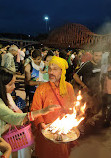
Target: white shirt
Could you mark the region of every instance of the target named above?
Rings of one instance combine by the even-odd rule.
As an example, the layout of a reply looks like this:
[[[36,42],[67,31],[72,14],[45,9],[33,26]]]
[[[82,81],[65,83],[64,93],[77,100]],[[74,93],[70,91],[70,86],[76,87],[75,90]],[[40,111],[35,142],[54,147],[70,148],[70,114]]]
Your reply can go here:
[[[23,51],[19,51],[20,59],[21,61],[24,60],[25,54]]]

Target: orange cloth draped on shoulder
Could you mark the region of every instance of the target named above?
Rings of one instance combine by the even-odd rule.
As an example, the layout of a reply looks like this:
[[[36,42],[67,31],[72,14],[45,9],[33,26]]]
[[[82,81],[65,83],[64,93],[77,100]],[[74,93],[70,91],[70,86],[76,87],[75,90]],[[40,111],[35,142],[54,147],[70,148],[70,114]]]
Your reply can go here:
[[[64,113],[64,110],[67,114],[67,109],[73,106],[74,101],[74,97],[75,97],[73,88],[71,84],[67,82],[66,81],[67,94],[63,96],[60,96],[59,90],[60,89],[56,87],[54,83],[50,82],[51,83],[47,82],[39,86],[36,90],[34,95],[32,104],[31,111],[36,110],[38,110],[46,107],[50,105],[55,105],[53,104],[59,105],[59,103],[50,86],[50,83],[60,101],[62,105],[62,107],[61,109],[57,109],[50,113],[46,115],[38,117],[34,122],[35,127],[37,127],[35,132],[34,133],[35,139],[36,153],[39,158],[68,158],[69,156],[69,151],[68,144],[63,143],[61,144],[56,144],[51,141],[44,138],[40,131],[39,127],[38,129],[38,124],[43,122],[46,124],[51,123]]]

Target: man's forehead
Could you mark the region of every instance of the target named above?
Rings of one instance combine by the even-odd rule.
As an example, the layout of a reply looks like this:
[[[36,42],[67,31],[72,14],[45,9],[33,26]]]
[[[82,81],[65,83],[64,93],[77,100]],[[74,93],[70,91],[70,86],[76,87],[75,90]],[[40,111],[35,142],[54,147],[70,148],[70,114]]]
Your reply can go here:
[[[49,67],[57,68],[61,68],[57,65],[58,64],[52,63],[48,65],[50,66]]]

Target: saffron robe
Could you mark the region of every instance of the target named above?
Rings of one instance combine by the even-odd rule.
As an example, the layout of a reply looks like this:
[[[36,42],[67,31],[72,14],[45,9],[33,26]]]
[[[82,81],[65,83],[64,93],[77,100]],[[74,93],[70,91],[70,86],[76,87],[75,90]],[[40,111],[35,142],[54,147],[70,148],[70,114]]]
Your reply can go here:
[[[34,132],[35,140],[35,145],[36,155],[40,158],[68,158],[69,156],[69,145],[70,144],[66,143],[57,144],[49,140],[48,140],[43,136],[39,127],[39,124],[43,122],[43,123],[47,124],[51,123],[57,119],[62,114],[67,113],[69,108],[73,106],[74,104],[74,99],[75,97],[73,88],[71,84],[67,82],[66,83],[67,90],[67,94],[63,96],[60,96],[59,91],[59,87],[56,87],[54,83],[50,82],[46,82],[38,87],[36,90],[34,95],[32,104],[31,111],[35,110],[39,110],[46,107],[50,105],[59,105],[59,103],[51,88],[52,87],[55,92],[61,103],[62,104],[61,109],[57,109],[45,115],[39,117],[35,120],[34,121],[34,125],[36,128]],[[51,86],[50,85],[51,83]]]

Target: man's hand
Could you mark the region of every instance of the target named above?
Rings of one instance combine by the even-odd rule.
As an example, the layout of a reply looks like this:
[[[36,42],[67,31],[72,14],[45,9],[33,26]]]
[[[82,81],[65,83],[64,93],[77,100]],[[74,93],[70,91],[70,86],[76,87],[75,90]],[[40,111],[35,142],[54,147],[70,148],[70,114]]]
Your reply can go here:
[[[58,109],[62,107],[59,105],[51,105],[45,108],[40,110],[32,111],[31,113],[34,119],[42,115],[45,115],[55,110],[56,109]],[[29,119],[30,121],[30,116]],[[32,121],[32,120],[31,119],[31,121]]]
[[[42,115],[48,114],[50,112],[55,110],[56,109],[60,109],[62,107],[59,105],[51,105],[43,109],[42,110]]]
[[[95,122],[93,118],[89,118],[86,123],[91,124],[89,125],[95,126]]]
[[[85,92],[89,92],[89,90],[87,86],[85,85],[84,84],[83,89]]]

